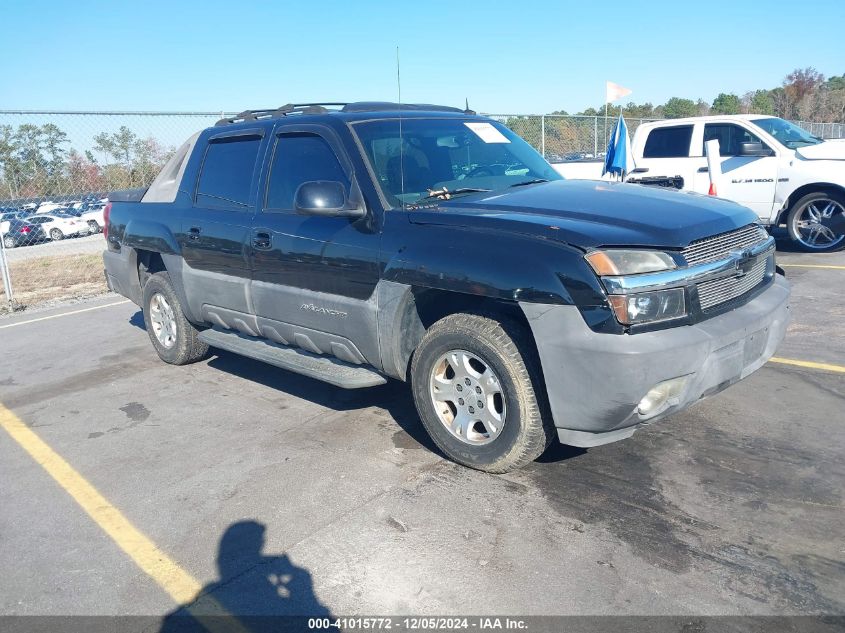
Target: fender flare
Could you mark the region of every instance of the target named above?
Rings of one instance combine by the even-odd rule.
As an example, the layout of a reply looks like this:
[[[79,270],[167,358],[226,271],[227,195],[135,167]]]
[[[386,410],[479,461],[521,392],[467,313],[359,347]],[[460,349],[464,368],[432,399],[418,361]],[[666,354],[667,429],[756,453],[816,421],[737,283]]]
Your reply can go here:
[[[180,254],[181,250],[177,240],[168,227],[160,223],[143,219],[130,219],[125,228],[121,242],[123,247],[130,247],[137,250],[145,250],[169,255]]]

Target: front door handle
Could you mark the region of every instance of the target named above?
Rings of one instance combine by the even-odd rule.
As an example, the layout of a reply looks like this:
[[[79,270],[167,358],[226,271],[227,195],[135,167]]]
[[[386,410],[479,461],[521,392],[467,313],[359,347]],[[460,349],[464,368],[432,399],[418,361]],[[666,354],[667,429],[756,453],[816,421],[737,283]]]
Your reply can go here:
[[[272,248],[272,237],[270,233],[266,232],[258,232],[254,234],[252,242],[253,243],[253,247],[259,250],[268,250]]]
[[[698,169],[698,173],[709,173],[709,168],[705,166],[703,167],[701,167]]]
[[[199,240],[201,231],[201,228],[197,227],[191,227],[188,231],[188,239],[195,241]]]

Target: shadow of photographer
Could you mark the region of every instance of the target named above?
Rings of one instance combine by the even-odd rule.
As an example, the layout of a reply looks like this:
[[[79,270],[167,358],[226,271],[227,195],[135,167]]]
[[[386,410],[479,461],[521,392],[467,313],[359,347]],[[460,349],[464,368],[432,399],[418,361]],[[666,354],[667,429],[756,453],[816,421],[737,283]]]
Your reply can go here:
[[[212,632],[251,633],[305,629],[308,618],[332,618],[330,610],[320,602],[314,592],[311,574],[306,570],[294,564],[287,555],[270,556],[263,554],[266,527],[255,521],[242,521],[230,525],[221,538],[216,561],[220,578],[205,586],[191,603],[182,605],[164,617],[159,633]]]

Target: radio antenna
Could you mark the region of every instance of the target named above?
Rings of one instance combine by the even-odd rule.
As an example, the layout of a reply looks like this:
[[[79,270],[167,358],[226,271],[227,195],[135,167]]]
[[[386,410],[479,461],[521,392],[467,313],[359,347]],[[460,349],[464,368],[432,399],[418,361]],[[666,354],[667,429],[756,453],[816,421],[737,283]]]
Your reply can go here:
[[[396,49],[396,59],[397,81],[399,116],[399,147],[400,169],[400,183],[402,208],[405,212],[405,194],[404,171],[404,158],[402,120],[401,76],[400,73],[400,60],[399,47],[397,44]]]

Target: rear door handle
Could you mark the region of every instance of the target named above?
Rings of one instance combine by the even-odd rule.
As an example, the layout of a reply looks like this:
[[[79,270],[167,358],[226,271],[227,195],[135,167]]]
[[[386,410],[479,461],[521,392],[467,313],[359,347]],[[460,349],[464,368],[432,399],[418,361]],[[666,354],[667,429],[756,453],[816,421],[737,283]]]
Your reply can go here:
[[[191,227],[188,231],[188,239],[195,241],[200,239],[201,228],[197,227]]]
[[[272,237],[270,233],[261,231],[255,233],[252,241],[253,247],[259,250],[268,250],[272,248]]]

